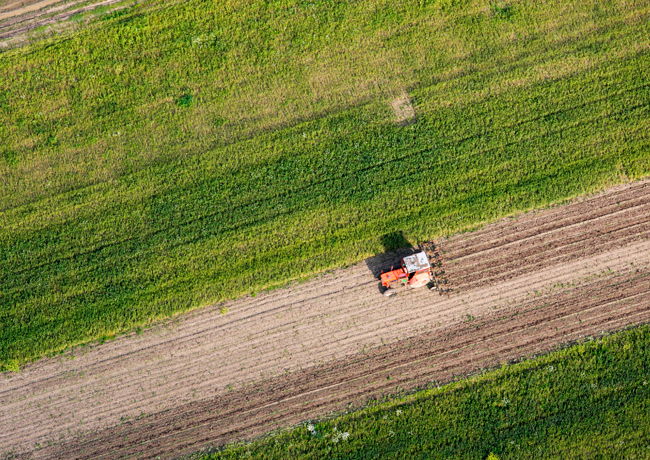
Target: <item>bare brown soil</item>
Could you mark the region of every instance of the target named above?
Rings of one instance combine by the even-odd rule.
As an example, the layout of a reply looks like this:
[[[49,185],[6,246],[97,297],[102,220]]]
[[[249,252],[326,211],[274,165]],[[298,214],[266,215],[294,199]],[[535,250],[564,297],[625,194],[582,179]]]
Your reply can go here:
[[[611,191],[607,195],[543,211],[533,212],[513,220],[506,220],[470,234],[455,235],[438,243],[446,261],[453,265],[451,284],[455,289],[466,290],[495,283],[538,270],[542,268],[615,249],[647,238],[650,228],[649,212],[650,192],[641,193],[635,188]]]
[[[394,99],[391,103],[391,108],[393,109],[395,116],[397,122],[403,125],[411,123],[415,121],[415,110],[413,105],[407,93],[402,93],[398,98]]]
[[[21,15],[44,8],[57,3],[61,3],[61,0],[49,0],[33,1],[35,0],[27,1],[23,0],[21,1],[11,1],[0,6],[0,20],[6,19],[12,17]]]
[[[173,457],[207,447],[257,436],[272,430],[366,404],[369,400],[451,380],[578,341],[650,321],[650,182],[621,187],[577,202],[500,221],[475,232],[455,236],[436,242],[449,292],[441,296],[424,290],[401,293],[391,300],[381,296],[372,270],[396,257],[391,253],[305,283],[227,304],[228,313],[222,316],[220,304],[191,314],[138,335],[126,336],[102,345],[77,349],[63,357],[39,361],[15,376],[0,376],[0,454],[9,452],[29,458],[122,458]]]

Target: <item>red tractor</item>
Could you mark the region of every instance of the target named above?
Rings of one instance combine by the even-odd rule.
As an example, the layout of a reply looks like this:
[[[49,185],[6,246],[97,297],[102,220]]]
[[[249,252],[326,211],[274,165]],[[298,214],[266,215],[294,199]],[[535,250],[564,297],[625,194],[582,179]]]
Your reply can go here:
[[[386,289],[382,294],[388,298],[397,294],[394,288],[401,285],[408,289],[420,288],[426,286],[430,283],[434,285],[430,288],[432,291],[437,289],[429,260],[426,252],[423,251],[403,258],[401,262],[401,268],[395,269],[385,273],[383,271],[380,276],[382,284]]]

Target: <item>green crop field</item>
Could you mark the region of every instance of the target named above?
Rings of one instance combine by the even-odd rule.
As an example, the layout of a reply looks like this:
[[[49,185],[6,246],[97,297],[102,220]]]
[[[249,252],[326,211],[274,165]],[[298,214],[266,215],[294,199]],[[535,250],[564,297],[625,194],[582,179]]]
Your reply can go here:
[[[229,446],[219,453],[203,457],[204,460],[255,459],[446,459],[472,460],[499,459],[646,459],[650,457],[650,329],[645,326],[611,336],[587,342],[544,357],[505,367],[482,375],[326,421],[303,426],[247,444]]]
[[[399,231],[412,243],[476,226],[498,217],[552,203],[650,174],[650,3],[638,1],[460,1],[218,1],[148,2],[106,15],[73,33],[0,54],[0,366],[10,369],[47,354],[146,325],[176,313],[258,291],[358,261],[385,250],[381,236]],[[416,117],[397,123],[393,105],[408,94]]]

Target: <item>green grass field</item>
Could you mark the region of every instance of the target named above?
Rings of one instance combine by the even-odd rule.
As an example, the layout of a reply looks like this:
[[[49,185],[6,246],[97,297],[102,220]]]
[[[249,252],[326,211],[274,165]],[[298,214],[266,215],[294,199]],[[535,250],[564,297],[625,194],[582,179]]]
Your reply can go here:
[[[265,289],[351,263],[383,251],[382,234],[401,232],[413,243],[468,228],[505,215],[559,201],[650,174],[650,4],[643,2],[580,2],[566,1],[491,3],[486,1],[314,2],[216,2],[193,0],[152,2],[108,14],[71,35],[0,53],[0,366],[11,369],[38,357],[138,327],[183,311]],[[406,92],[413,101],[416,123],[398,124],[390,104]]]
[[[439,459],[486,460],[491,453],[499,459],[648,459],[650,455],[650,328],[643,327],[585,343],[544,357],[509,366],[472,378],[319,423],[299,427],[248,444],[229,446],[220,453],[204,456],[203,460],[246,459]]]

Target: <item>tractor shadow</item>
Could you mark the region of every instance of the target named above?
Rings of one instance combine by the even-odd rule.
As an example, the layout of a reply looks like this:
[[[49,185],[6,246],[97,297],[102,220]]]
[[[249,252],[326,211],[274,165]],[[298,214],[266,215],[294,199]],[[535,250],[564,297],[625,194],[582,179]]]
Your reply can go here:
[[[406,256],[419,252],[419,249],[413,247],[411,243],[406,239],[401,231],[390,233],[382,236],[380,240],[383,246],[385,252],[365,260],[366,265],[375,278],[379,279],[382,272],[386,272],[401,266],[401,260]],[[383,293],[385,289],[379,281],[378,286],[379,292]]]

